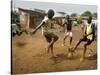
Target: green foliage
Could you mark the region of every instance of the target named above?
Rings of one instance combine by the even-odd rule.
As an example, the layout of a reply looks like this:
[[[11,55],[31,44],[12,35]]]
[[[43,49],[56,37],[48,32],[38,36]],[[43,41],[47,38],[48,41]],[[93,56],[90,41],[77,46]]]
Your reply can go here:
[[[97,12],[95,12],[91,15],[96,19],[97,19]]]
[[[93,14],[89,11],[86,11],[82,13],[81,16],[86,16],[87,17],[92,15]]]
[[[80,16],[77,21],[78,24],[81,24],[82,22],[82,17]]]
[[[73,13],[72,12],[71,17],[77,17],[77,13]]]

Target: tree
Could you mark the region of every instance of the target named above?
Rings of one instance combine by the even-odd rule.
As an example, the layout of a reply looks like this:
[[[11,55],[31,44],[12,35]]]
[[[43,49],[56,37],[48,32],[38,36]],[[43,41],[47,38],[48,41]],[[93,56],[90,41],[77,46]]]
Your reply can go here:
[[[97,18],[97,12],[95,12],[91,15],[95,18]]]
[[[73,13],[72,12],[71,17],[77,17],[77,13]]]
[[[86,11],[82,13],[81,16],[86,16],[87,17],[92,15],[93,14],[89,11]]]

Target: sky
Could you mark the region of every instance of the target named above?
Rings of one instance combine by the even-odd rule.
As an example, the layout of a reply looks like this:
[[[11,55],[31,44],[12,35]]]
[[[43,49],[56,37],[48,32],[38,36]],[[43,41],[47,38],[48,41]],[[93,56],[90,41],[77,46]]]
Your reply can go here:
[[[18,8],[21,7],[19,8],[33,9],[35,8],[40,9],[47,11],[50,9],[52,9],[56,11],[56,12],[63,11],[61,12],[66,12],[67,14],[76,13],[80,15],[81,14],[85,11],[88,11],[86,10],[93,12],[91,13],[97,12],[97,6],[95,5],[84,5],[74,4],[70,4],[64,3],[66,4],[62,3],[58,3],[46,2],[42,2],[30,1],[26,1],[14,0],[13,5],[14,8]]]

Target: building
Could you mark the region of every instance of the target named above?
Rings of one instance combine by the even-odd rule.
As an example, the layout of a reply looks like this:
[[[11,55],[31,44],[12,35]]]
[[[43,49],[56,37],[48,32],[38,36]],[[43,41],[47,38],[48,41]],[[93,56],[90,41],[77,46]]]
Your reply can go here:
[[[36,9],[32,10],[27,9],[17,8],[19,9],[20,23],[21,31],[30,31],[28,30],[33,29],[38,25],[39,25],[42,20],[43,19],[45,15],[45,10],[43,13],[43,10]],[[42,12],[41,13],[41,11],[42,11]]]
[[[63,25],[64,23],[65,17],[65,13],[64,15],[60,13],[56,13],[54,17],[55,20],[58,25]]]

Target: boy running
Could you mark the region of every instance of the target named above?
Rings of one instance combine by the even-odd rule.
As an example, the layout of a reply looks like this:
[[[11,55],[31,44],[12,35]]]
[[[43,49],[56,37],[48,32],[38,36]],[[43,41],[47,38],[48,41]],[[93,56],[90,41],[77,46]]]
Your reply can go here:
[[[96,24],[92,23],[92,16],[89,16],[87,26],[86,27],[84,36],[81,38],[75,47],[74,50],[75,52],[76,49],[82,41],[83,41],[87,42],[84,44],[84,50],[82,55],[80,61],[83,61],[85,57],[86,49],[87,51],[87,46],[91,44],[94,40],[95,34],[95,25]]]
[[[51,53],[53,57],[55,57],[54,53],[53,48],[54,43],[58,40],[58,36],[52,32],[51,28],[51,24],[52,26],[54,24],[54,20],[53,17],[55,13],[54,12],[52,9],[50,9],[47,14],[47,18],[46,16],[43,21],[42,20],[41,24],[36,27],[33,32],[34,34],[42,25],[42,33],[46,40],[48,44],[47,48],[48,54],[51,49]]]

